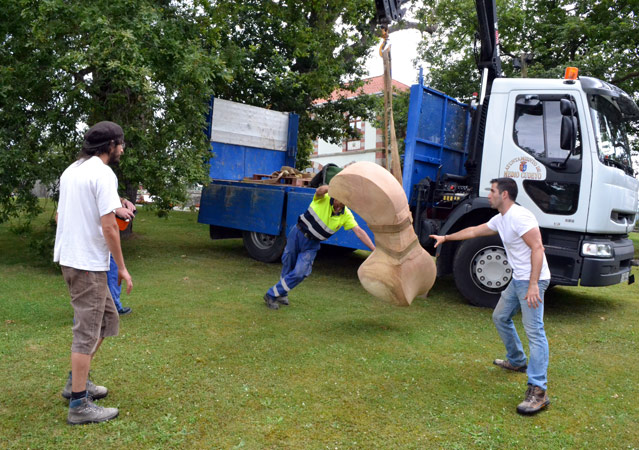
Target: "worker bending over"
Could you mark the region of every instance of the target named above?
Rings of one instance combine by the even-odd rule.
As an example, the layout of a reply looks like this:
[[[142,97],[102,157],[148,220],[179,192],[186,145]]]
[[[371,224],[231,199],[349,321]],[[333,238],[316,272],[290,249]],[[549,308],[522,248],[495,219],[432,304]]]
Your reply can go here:
[[[313,262],[320,247],[320,242],[329,238],[342,227],[347,230],[352,230],[367,247],[374,251],[375,246],[367,234],[357,223],[351,211],[342,203],[328,195],[328,184],[318,187],[309,208],[299,217],[296,226],[292,228],[287,237],[287,243],[282,258],[283,265],[280,280],[268,290],[264,297],[267,307],[271,309],[279,309],[280,305],[289,306],[288,293],[310,275]]]

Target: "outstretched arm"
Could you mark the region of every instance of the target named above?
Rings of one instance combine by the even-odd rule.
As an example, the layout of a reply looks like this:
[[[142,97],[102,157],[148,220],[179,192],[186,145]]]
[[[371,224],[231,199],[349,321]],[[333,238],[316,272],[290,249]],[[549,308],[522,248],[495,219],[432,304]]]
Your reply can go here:
[[[353,231],[356,235],[371,251],[375,251],[375,246],[370,238],[367,234],[361,227],[357,226],[351,229],[353,230]]]
[[[315,193],[314,198],[321,198],[325,196],[327,194],[329,186],[327,185],[323,185],[317,188]]]
[[[488,236],[497,234],[497,232],[490,229],[486,223],[480,225],[463,229],[455,233],[448,235],[440,236],[442,235],[430,235],[429,237],[433,238],[436,242],[434,246],[436,248],[443,243],[447,241],[454,241],[465,240],[477,237],[484,236]]]

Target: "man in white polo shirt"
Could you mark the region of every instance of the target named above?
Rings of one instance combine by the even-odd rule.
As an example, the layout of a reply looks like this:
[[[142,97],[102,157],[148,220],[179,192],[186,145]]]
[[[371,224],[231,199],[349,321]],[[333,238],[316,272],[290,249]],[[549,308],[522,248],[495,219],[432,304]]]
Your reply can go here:
[[[498,178],[492,180],[488,198],[492,208],[496,209],[500,212],[482,225],[467,228],[445,236],[431,235],[436,241],[435,248],[447,241],[465,240],[476,237],[493,235],[498,233],[504,245],[509,263],[513,270],[513,279],[503,292],[493,314],[493,320],[507,351],[505,360],[497,359],[493,363],[505,369],[520,372],[528,372],[528,386],[524,401],[518,405],[517,411],[522,414],[532,414],[538,412],[550,403],[547,393],[547,372],[549,357],[548,345],[543,322],[543,299],[551,277],[544,251],[541,235],[537,220],[532,213],[525,208],[515,203],[518,192],[517,184],[511,178]],[[520,310],[522,311],[522,320],[529,342],[530,357],[527,364],[522,344],[511,318]]]
[[[60,179],[60,194],[56,218],[57,226],[53,260],[59,263],[71,296],[71,304],[74,310],[73,340],[71,350],[71,375],[63,392],[63,397],[70,398],[67,422],[72,425],[107,421],[118,416],[118,409],[99,407],[92,401],[106,396],[108,392],[105,387],[94,385],[88,378],[91,361],[105,337],[118,335],[119,321],[118,314],[107,286],[107,276],[111,253],[119,267],[118,282],[125,281],[128,294],[132,288],[132,279],[125,266],[120,244],[119,231],[114,211],[122,206],[117,190],[117,178],[108,164],[117,163],[124,150],[124,137],[122,127],[112,122],[104,121],[96,124],[87,131],[79,158],[65,170]]]

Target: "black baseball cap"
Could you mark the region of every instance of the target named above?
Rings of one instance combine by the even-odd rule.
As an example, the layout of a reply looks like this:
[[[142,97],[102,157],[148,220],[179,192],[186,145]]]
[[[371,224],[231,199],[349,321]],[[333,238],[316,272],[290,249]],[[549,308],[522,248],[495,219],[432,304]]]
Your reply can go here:
[[[118,141],[124,139],[123,129],[116,123],[108,121],[101,121],[92,126],[85,134],[84,139],[84,148],[96,148],[109,143],[112,141]]]

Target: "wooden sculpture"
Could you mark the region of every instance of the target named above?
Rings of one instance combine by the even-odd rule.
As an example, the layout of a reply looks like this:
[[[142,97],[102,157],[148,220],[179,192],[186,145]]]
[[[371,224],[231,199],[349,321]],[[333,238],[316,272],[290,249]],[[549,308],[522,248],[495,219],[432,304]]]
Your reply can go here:
[[[348,166],[333,178],[329,185],[329,195],[343,203],[362,217],[374,234],[376,249],[358,269],[358,276],[363,287],[371,294],[383,300],[399,305],[406,306],[410,305],[416,296],[427,293],[433,285],[436,275],[436,267],[433,259],[421,246],[412,226],[412,218],[406,196],[400,184],[387,170],[376,164],[369,162],[358,162]]]

